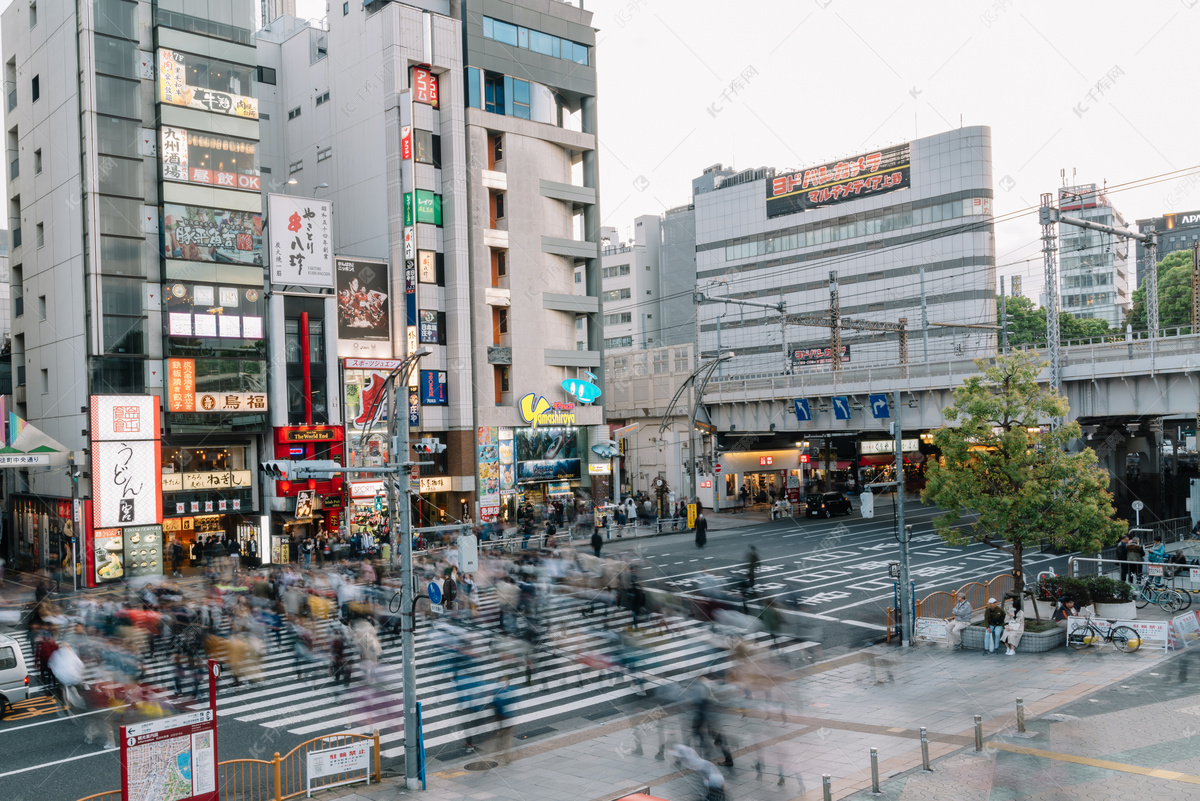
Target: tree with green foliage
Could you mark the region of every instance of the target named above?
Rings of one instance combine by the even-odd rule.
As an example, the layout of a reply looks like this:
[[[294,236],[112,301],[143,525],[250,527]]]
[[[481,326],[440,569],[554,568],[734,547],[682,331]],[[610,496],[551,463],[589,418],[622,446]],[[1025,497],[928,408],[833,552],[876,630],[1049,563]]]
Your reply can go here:
[[[980,542],[1012,556],[1015,592],[1024,588],[1023,555],[1027,548],[1043,543],[1093,554],[1117,540],[1126,527],[1115,519],[1107,472],[1097,465],[1096,453],[1088,448],[1072,453],[1065,448],[1082,434],[1075,422],[1052,428],[1046,425],[1050,420],[1065,418],[1070,408],[1064,396],[1037,381],[1044,364],[1035,354],[1018,353],[977,362],[982,374],[969,377],[954,392],[954,401],[943,413],[956,427],[941,427],[933,437],[942,457],[930,465],[922,500],[945,510],[933,520],[936,532],[949,544]],[[963,515],[975,516],[975,522],[959,527]]]
[[[1043,345],[1046,340],[1046,329],[1045,308],[1035,307],[1032,300],[1022,295],[1007,297],[1005,310],[1008,318],[1010,348],[1028,345]],[[1079,318],[1060,310],[1059,317],[1060,338],[1064,341],[1069,341],[1099,337],[1115,334],[1106,320]],[[1001,311],[1000,298],[997,298],[997,320],[1003,322]]]
[[[1177,250],[1164,257],[1157,266],[1160,328],[1169,328],[1191,326],[1191,294],[1192,254],[1191,250]],[[1132,307],[1125,321],[1136,331],[1147,331],[1147,318],[1145,305],[1146,291],[1144,285],[1135,290],[1132,297]]]

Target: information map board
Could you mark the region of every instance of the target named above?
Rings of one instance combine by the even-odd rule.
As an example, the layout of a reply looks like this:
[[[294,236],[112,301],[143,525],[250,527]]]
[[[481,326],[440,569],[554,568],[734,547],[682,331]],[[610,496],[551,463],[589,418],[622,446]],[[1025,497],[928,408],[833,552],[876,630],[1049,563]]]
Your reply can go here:
[[[127,801],[218,801],[217,780],[216,718],[211,708],[199,711],[121,727],[121,762],[122,800]]]

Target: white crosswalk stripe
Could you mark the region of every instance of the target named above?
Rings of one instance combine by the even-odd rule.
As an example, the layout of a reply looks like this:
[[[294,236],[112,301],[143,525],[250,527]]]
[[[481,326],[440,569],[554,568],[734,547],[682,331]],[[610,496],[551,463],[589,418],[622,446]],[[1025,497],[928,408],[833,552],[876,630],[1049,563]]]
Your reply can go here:
[[[586,655],[602,661],[614,659],[621,645],[604,632],[598,617],[582,617],[586,602],[571,598],[555,598],[544,618],[552,633],[534,661],[531,684],[526,685],[524,661],[485,651],[495,628],[469,629],[466,639],[484,655],[463,669],[457,686],[448,669],[449,659],[427,622],[420,623],[415,637],[417,694],[422,704],[426,748],[464,741],[497,729],[490,703],[491,692],[505,680],[511,681],[511,724],[519,727],[554,717],[581,715],[610,706],[637,693],[642,687],[689,681],[701,675],[731,667],[735,663],[704,623],[671,618],[669,633],[658,632],[656,623],[642,625],[642,646],[631,672],[581,659]],[[342,731],[380,731],[383,757],[403,755],[402,664],[399,638],[385,638],[381,662],[372,687],[364,685],[362,669],[355,662],[351,687],[336,685],[325,666],[308,665],[305,677],[297,679],[291,633],[286,633],[281,647],[271,638],[256,681],[235,688],[227,672],[218,687],[218,715],[304,737]],[[155,686],[171,687],[174,676],[173,667],[161,658],[147,664],[142,681]],[[496,602],[487,595],[479,601],[482,620],[495,620]],[[628,611],[612,610],[607,624],[618,629],[631,623]],[[813,645],[787,640],[776,653],[795,653]],[[747,637],[753,643],[769,642],[766,634],[756,633]],[[22,635],[22,646],[32,667],[29,644]],[[187,702],[191,709],[203,708],[205,703]],[[475,696],[464,700],[462,687]]]

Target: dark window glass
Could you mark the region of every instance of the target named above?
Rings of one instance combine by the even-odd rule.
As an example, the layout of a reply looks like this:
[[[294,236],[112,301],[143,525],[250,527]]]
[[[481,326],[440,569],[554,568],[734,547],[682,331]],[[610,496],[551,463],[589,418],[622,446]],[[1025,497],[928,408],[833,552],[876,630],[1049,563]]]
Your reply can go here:
[[[101,160],[99,167],[99,191],[105,194],[144,198],[145,194],[145,189],[142,178],[142,162],[116,158],[108,158]]]
[[[470,67],[466,70],[467,86],[467,97],[469,107],[476,108],[481,108],[480,89],[479,83],[480,77],[480,71],[476,68]]]
[[[257,78],[260,83],[272,85],[276,85],[277,80],[276,73],[276,69],[262,66],[257,66]]]
[[[505,114],[504,89],[504,76],[492,73],[485,73],[484,83],[485,97],[484,110],[494,113]]]
[[[92,380],[91,393],[96,394],[143,394],[145,390],[145,361],[140,359],[98,358],[92,360]]]
[[[102,310],[105,315],[126,315],[141,316],[143,312],[142,292],[145,284],[143,280],[104,276],[101,279],[101,288]]]
[[[102,324],[105,352],[114,354],[141,355],[146,353],[145,319],[140,317],[110,316],[106,314],[102,319]]]
[[[285,320],[285,359],[288,364],[300,364],[301,360],[300,319],[293,318]]]
[[[97,107],[111,114],[140,120],[141,116],[140,101],[140,83],[108,76],[96,75]],[[140,141],[140,137],[136,137],[135,144]]]
[[[139,151],[140,135],[138,122],[136,121],[101,115],[97,115],[96,119],[97,129],[97,152],[107,155],[120,156],[136,158],[140,156]]]
[[[98,33],[107,34],[135,40],[138,38],[137,14],[137,4],[123,0],[93,0],[94,17],[95,27]]]
[[[439,169],[442,167],[441,148],[441,137],[438,135],[432,135],[432,142],[433,166]]]
[[[140,55],[137,43],[125,40],[97,34],[95,38],[95,48],[96,68],[97,72],[133,79],[139,79],[139,71]]]
[[[145,276],[142,258],[142,251],[145,241],[136,239],[125,239],[108,236],[100,237],[101,273],[135,276]]]
[[[429,131],[415,129],[413,132],[413,160],[419,163],[430,164],[434,163],[433,145],[434,135]]]

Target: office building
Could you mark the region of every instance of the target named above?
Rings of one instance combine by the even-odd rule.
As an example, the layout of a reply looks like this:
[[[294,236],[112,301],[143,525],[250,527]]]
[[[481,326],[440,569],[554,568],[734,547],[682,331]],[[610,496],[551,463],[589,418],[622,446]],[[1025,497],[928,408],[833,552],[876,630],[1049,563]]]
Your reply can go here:
[[[267,429],[267,355],[259,175],[254,0],[213,3],[111,0],[74,4],[17,1],[4,10],[2,42],[6,81],[14,385],[13,412],[76,456],[82,469],[76,488],[62,465],[14,470],[9,495],[10,532],[3,555],[21,566],[46,565],[69,552],[69,535],[78,526],[76,555],[84,584],[162,572],[164,548],[172,537],[188,544],[201,533],[246,539],[260,533],[257,464]],[[83,501],[76,514],[72,491]]]
[[[967,127],[792,172],[760,167],[730,175],[700,176],[711,183],[694,187],[697,283],[710,299],[727,298],[784,304],[788,314],[828,315],[831,307],[830,273],[836,273],[840,316],[895,324],[906,319],[909,361],[928,359],[967,358],[994,353],[995,334],[985,329],[949,328],[945,324],[994,324],[996,280],[991,208],[992,188],[990,128]],[[699,308],[701,360],[713,357],[719,346],[737,354],[722,370],[725,376],[829,368],[830,329],[817,326],[781,325],[780,315],[772,310],[707,302]],[[842,362],[851,364],[896,363],[900,354],[897,334],[845,329],[842,334]],[[943,324],[921,329],[923,303],[929,323]]]
[[[661,318],[659,306],[660,290],[659,256],[661,233],[661,219],[653,215],[644,215],[635,219],[632,239],[625,242],[619,240],[617,229],[608,227],[601,229],[602,253],[601,257],[604,348],[607,353],[637,348],[652,348],[658,345]],[[577,275],[583,271],[577,268]]]
[[[429,347],[410,388],[408,415],[412,438],[435,438],[447,448],[421,469],[421,499],[413,504],[417,524],[451,523],[468,516],[516,521],[519,507],[537,514],[591,493],[588,443],[601,435],[601,405],[583,406],[563,385],[600,371],[599,235],[596,185],[594,33],[588,13],[567,4],[538,2],[374,2],[335,7],[326,21],[312,24],[281,16],[259,33],[260,64],[275,83],[263,89],[265,192],[322,198],[333,205],[332,241],[339,265],[337,306],[347,460],[353,465],[382,465],[390,454],[383,422],[368,412],[392,361],[419,347]],[[347,276],[380,273],[359,283],[378,282],[392,314],[382,337],[366,338],[341,301],[343,264]],[[381,483],[356,479],[347,486],[345,519],[353,523],[375,512]],[[583,320],[584,348],[576,346],[576,319]],[[579,265],[583,295],[574,295],[573,274]],[[274,501],[285,518],[291,503]],[[287,297],[284,305],[313,299]]]
[[[1060,226],[1059,236],[1060,308],[1078,318],[1106,320],[1112,328],[1122,328],[1130,305],[1129,240],[1112,235],[1071,226]],[[1125,227],[1125,220],[1095,183],[1059,188],[1059,205],[1063,214],[1111,226]]]
[[[1200,210],[1167,214],[1154,218],[1137,220],[1138,232],[1147,233],[1154,230],[1159,234],[1155,258],[1159,263],[1168,255],[1179,250],[1191,250],[1200,240]],[[1146,274],[1146,252],[1144,244],[1136,241],[1137,286],[1142,287]]]

